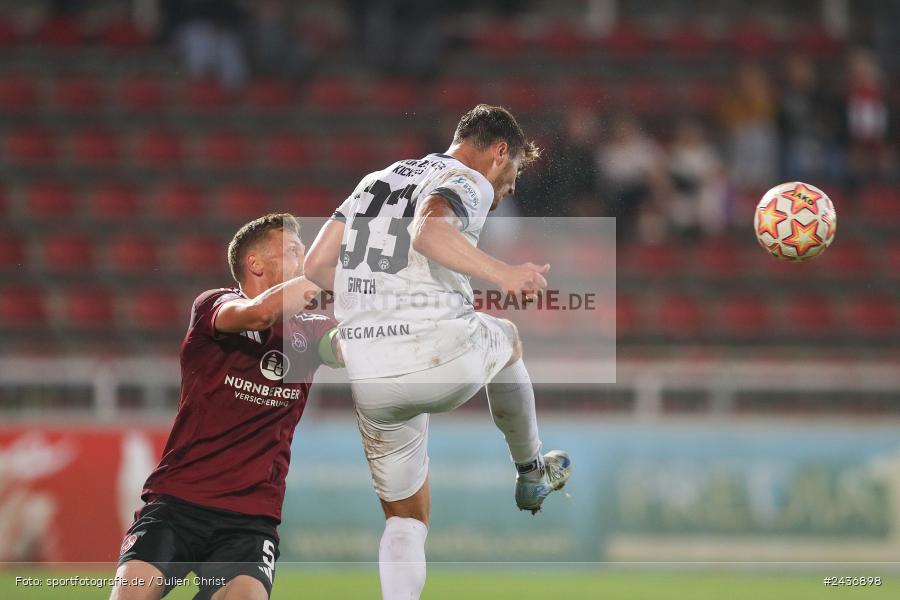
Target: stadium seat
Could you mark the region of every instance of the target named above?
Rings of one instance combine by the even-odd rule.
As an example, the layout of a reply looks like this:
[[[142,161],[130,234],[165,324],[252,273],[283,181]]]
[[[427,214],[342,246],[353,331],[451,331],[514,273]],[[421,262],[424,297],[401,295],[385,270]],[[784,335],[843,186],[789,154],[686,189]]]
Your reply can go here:
[[[179,272],[191,276],[209,276],[221,274],[227,270],[226,261],[226,248],[228,240],[224,238],[200,234],[188,234],[179,240],[175,247],[175,252],[173,256],[175,267]]]
[[[672,245],[667,243],[643,244],[632,247],[626,252],[624,270],[621,274],[645,278],[655,278],[676,276],[683,271],[684,254]]]
[[[94,130],[81,131],[72,135],[69,151],[71,162],[76,165],[96,167],[107,167],[117,164],[121,158],[120,144],[117,135],[108,130],[92,129]]]
[[[24,241],[18,236],[10,233],[0,233],[0,272],[10,272],[23,270],[27,265],[27,260]]]
[[[693,23],[682,23],[665,33],[661,41],[663,48],[666,52],[678,58],[687,59],[706,58],[714,52],[715,46],[712,38],[706,28]]]
[[[343,134],[331,137],[331,146],[330,159],[336,167],[357,171],[372,167],[374,158],[373,151],[370,145],[370,137],[363,135]]]
[[[659,81],[651,80],[631,81],[624,85],[623,94],[624,105],[631,111],[639,115],[658,115],[671,110],[673,99],[668,87]]]
[[[430,96],[441,111],[450,115],[460,115],[477,104],[479,100],[479,92],[477,87],[471,80],[453,79],[447,78],[436,83],[433,87]]]
[[[786,332],[787,330],[797,341],[803,341],[807,338],[816,339],[833,332],[836,322],[831,297],[818,293],[810,293],[808,294],[796,294],[787,298],[783,301]]]
[[[893,337],[897,335],[898,317],[898,302],[896,297],[867,294],[851,297],[847,305],[847,324],[849,333],[860,334],[875,337]]]
[[[895,224],[900,217],[900,191],[895,186],[883,185],[870,185],[865,187],[859,192],[862,211],[874,225]]]
[[[745,250],[743,246],[727,239],[715,239],[699,243],[694,249],[690,263],[696,266],[700,275],[705,277],[726,279],[733,278],[735,273],[742,273],[745,269]],[[756,252],[755,248],[750,249]]]
[[[192,184],[176,182],[169,182],[155,192],[155,203],[158,216],[172,224],[184,223],[199,218],[204,218],[206,207],[206,196],[204,192]]]
[[[779,47],[772,32],[764,22],[741,21],[736,23],[730,34],[726,37],[732,50],[741,58],[748,59],[761,59],[771,57]]]
[[[686,338],[696,337],[703,331],[704,323],[704,311],[696,297],[678,294],[671,295],[661,295],[657,300],[655,327],[654,333],[661,334],[667,337]]]
[[[819,275],[827,277],[835,277],[851,279],[870,278],[874,267],[865,244],[852,239],[842,239],[839,243],[835,243],[826,250],[823,258],[813,261],[810,265]]]
[[[90,273],[94,265],[94,253],[93,242],[87,235],[77,232],[52,233],[43,239],[43,270],[56,273],[73,273],[77,272]]]
[[[179,135],[170,131],[153,129],[139,133],[134,145],[134,162],[143,167],[166,169],[179,166],[183,162],[184,154],[182,141]]]
[[[274,112],[287,110],[293,107],[295,98],[294,90],[286,83],[276,80],[256,80],[249,83],[244,95],[244,102],[250,110],[262,112]]]
[[[83,37],[74,18],[66,16],[59,16],[47,19],[40,27],[36,33],[35,37],[35,41],[41,44],[53,47],[66,48],[73,48],[81,45]]]
[[[148,35],[136,26],[132,20],[125,18],[120,18],[109,21],[101,28],[98,38],[103,45],[120,50],[133,50],[147,45],[149,41]]]
[[[306,137],[299,133],[277,133],[263,140],[262,145],[262,159],[266,167],[272,167],[290,170],[306,167],[310,160],[310,148]]]
[[[28,328],[45,325],[47,320],[46,299],[46,293],[40,288],[21,286],[0,288],[0,321],[4,328]]]
[[[407,79],[387,78],[377,80],[373,83],[368,104],[377,110],[387,114],[415,113],[420,108],[420,104],[425,94],[414,82]]]
[[[820,26],[812,26],[810,27],[804,27],[797,33],[792,32],[787,42],[790,50],[821,60],[835,57],[841,49],[841,42],[825,28]]]
[[[20,40],[20,35],[14,21],[6,15],[0,15],[0,47],[6,47],[16,45]]]
[[[162,82],[148,73],[140,76],[132,76],[121,79],[116,86],[116,96],[118,106],[123,109],[134,112],[151,113],[156,112],[165,107],[166,103],[166,95]]]
[[[115,324],[115,313],[113,299],[108,291],[94,288],[67,289],[63,296],[63,315],[64,325],[78,329],[107,329]]]
[[[9,73],[0,78],[0,113],[9,113],[13,114],[33,111],[38,103],[38,87],[34,79],[25,75]]]
[[[243,223],[274,211],[278,208],[273,197],[264,188],[251,184],[234,184],[224,187],[219,191],[218,200],[214,205],[213,212],[216,216],[232,221]]]
[[[319,187],[302,185],[289,189],[285,195],[285,210],[298,216],[328,217],[332,215],[344,198],[349,195],[350,189],[343,192]],[[305,238],[309,236],[308,232],[304,234]]]
[[[884,247],[882,261],[883,261],[882,268],[883,277],[887,279],[895,281],[900,280],[900,240],[895,240]]]
[[[121,183],[102,183],[85,193],[93,218],[105,221],[114,221],[131,220],[138,217],[141,209],[138,190],[133,186]]]
[[[116,236],[109,243],[107,249],[107,255],[110,267],[118,274],[151,276],[152,272],[159,269],[159,248],[156,240],[146,235],[131,233],[124,233]]]
[[[570,106],[587,109],[598,109],[607,105],[609,98],[609,91],[605,85],[601,82],[596,80],[585,80],[579,79],[566,82],[563,89],[563,98],[566,106]]]
[[[618,294],[616,300],[616,337],[620,339],[632,336],[637,331],[639,318],[638,307],[631,296],[624,294]],[[603,314],[602,312],[597,314]]]
[[[685,105],[685,108],[692,112],[700,114],[714,109],[720,104],[723,86],[717,82],[704,79],[693,81],[687,84],[682,101]]]
[[[527,46],[526,40],[514,23],[507,21],[493,21],[484,24],[474,35],[473,43],[476,51],[494,58],[506,58],[524,51]]]
[[[141,330],[162,332],[182,329],[186,324],[188,307],[180,307],[178,295],[170,291],[158,288],[149,288],[137,292],[130,298],[128,315],[131,327]]]
[[[330,112],[339,112],[349,109],[357,104],[356,93],[348,81],[341,79],[317,79],[310,83],[306,93],[306,107],[316,110]]]
[[[588,48],[589,44],[582,30],[575,24],[563,21],[548,24],[540,33],[537,42],[543,52],[552,56],[563,57],[573,57],[585,52]]]
[[[228,131],[218,131],[206,135],[199,140],[198,147],[199,154],[197,158],[206,166],[214,168],[229,169],[243,166],[247,163],[248,153],[246,141],[243,136],[237,133]]]
[[[61,111],[83,113],[97,111],[103,108],[102,93],[98,82],[93,76],[83,75],[76,77],[71,77],[57,80],[54,85],[53,98],[56,109]]]
[[[42,220],[69,219],[75,216],[76,208],[75,194],[69,185],[62,183],[46,181],[41,181],[30,186],[24,191],[25,201],[23,205],[26,217],[31,219]]]
[[[601,48],[618,58],[633,59],[645,56],[651,48],[651,41],[643,29],[638,25],[631,23],[622,23],[606,36],[600,40]]]
[[[391,138],[385,141],[385,155],[399,158],[397,159],[417,159],[425,156],[428,152],[425,140],[420,135],[410,134]]]
[[[19,166],[37,166],[52,163],[57,158],[58,152],[56,140],[50,132],[39,128],[29,128],[9,131],[6,137],[6,156],[10,163]]]
[[[544,109],[547,103],[543,87],[539,81],[533,80],[510,79],[499,83],[499,96],[501,105],[515,107],[517,114],[523,114],[534,113]]]
[[[760,337],[766,334],[770,324],[770,315],[768,303],[765,297],[753,294],[741,293],[717,298],[713,302],[717,315],[716,329],[718,333],[742,338],[755,337]]]
[[[230,96],[218,81],[206,79],[185,81],[182,85],[180,96],[183,106],[191,111],[202,113],[221,110],[229,106],[231,102]]]

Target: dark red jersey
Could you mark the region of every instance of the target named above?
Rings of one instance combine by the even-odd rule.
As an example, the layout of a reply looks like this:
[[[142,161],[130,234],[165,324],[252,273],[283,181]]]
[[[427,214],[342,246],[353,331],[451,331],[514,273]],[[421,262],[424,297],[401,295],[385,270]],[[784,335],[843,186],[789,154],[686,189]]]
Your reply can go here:
[[[170,495],[202,506],[225,509],[245,514],[271,516],[280,521],[293,434],[304,408],[314,372],[321,363],[318,351],[319,340],[337,323],[327,316],[313,313],[301,313],[264,331],[227,334],[216,332],[213,327],[215,315],[224,302],[245,297],[238,289],[217,289],[204,292],[194,301],[190,323],[180,351],[182,381],[179,408],[160,463],[145,483],[142,498],[146,501],[160,495]]]

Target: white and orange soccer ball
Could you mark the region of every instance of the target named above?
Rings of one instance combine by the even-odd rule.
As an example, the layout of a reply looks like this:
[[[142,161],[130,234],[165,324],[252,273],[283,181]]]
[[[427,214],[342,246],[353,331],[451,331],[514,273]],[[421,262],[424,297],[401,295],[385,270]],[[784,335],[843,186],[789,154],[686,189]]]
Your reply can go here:
[[[762,198],[757,207],[754,217],[754,229],[760,245],[773,256],[781,260],[795,262],[806,261],[821,255],[830,245],[834,239],[836,228],[836,213],[832,202],[824,192],[814,186],[799,182],[791,182],[781,184],[769,190]]]

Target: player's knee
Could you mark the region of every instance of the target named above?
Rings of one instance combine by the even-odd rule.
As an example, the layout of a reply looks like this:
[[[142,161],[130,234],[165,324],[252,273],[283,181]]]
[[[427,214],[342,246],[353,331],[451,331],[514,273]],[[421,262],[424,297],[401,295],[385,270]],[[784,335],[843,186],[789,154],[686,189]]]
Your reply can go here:
[[[162,596],[164,587],[161,581],[163,576],[161,571],[151,564],[143,561],[133,560],[120,565],[116,572],[117,581],[127,582],[127,585],[113,585],[109,600],[159,600]],[[140,584],[135,582],[145,582]]]
[[[511,321],[503,319],[510,329],[512,340],[512,353],[507,364],[511,364],[522,358],[523,354],[523,347],[521,338],[517,326]]]
[[[211,600],[267,600],[268,596],[264,585],[257,579],[247,575],[239,575],[230,581],[211,596]]]

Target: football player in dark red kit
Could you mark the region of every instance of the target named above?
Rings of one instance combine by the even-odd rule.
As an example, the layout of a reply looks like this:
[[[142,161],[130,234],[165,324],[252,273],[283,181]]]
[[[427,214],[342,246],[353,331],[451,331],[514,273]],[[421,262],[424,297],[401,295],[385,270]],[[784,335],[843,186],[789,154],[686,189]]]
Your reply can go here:
[[[305,405],[313,375],[319,364],[342,365],[335,321],[322,314],[302,312],[320,289],[301,275],[305,249],[300,239],[298,222],[289,214],[270,214],[248,223],[237,232],[228,247],[228,262],[239,287],[209,290],[199,295],[193,304],[189,327],[180,350],[182,381],[179,408],[160,463],[146,481],[142,495],[144,502],[122,544],[116,577],[123,583],[113,587],[111,600],[157,600],[177,585],[196,582],[200,591],[195,598],[265,600],[271,592],[278,552],[277,526],[280,521],[293,434]]]

